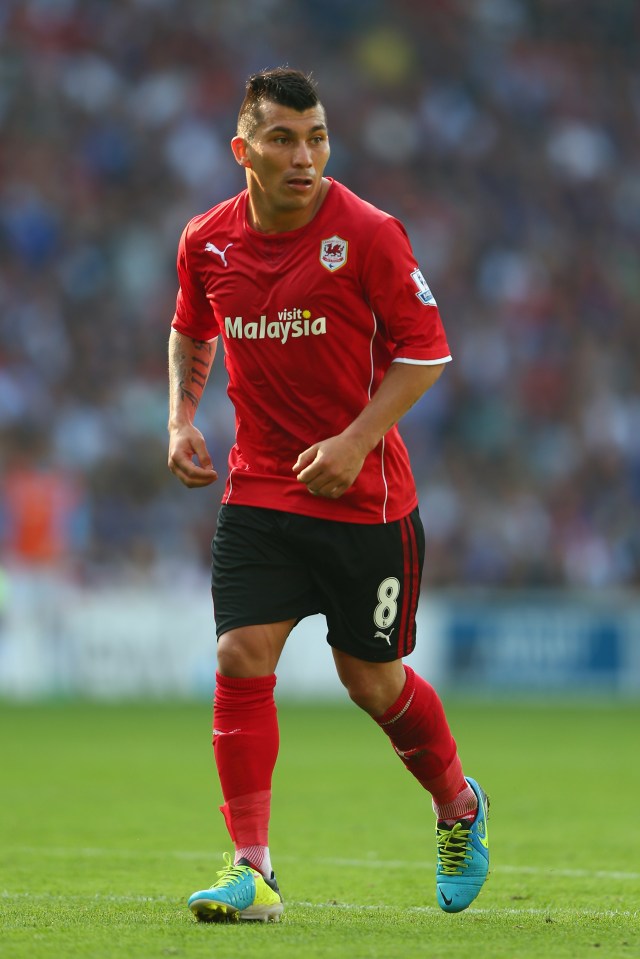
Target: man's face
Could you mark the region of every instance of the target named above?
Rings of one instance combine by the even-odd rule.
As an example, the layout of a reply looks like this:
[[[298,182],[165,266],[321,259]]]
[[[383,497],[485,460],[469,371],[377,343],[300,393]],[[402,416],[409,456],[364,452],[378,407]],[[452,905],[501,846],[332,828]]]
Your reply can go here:
[[[235,137],[232,146],[237,159],[247,169],[249,190],[252,201],[262,213],[276,217],[283,215],[300,213],[302,220],[307,211],[312,215],[321,190],[323,174],[330,152],[324,109],[319,105],[302,112],[268,101],[261,105],[261,121],[250,141]]]

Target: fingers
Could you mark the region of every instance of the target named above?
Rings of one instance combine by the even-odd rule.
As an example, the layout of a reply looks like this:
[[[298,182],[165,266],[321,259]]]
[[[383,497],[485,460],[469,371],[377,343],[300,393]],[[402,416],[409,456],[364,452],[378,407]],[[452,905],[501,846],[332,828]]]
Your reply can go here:
[[[203,487],[211,484],[216,481],[219,476],[211,464],[206,468],[199,465],[191,459],[187,457],[174,457],[169,459],[169,469],[183,484],[189,488],[194,488]]]
[[[332,499],[340,497],[351,484],[336,476],[323,459],[320,451],[317,447],[312,447],[301,454],[293,468],[294,472],[298,472],[298,480],[306,485],[309,493],[314,496],[319,496]]]
[[[317,490],[307,486],[308,492],[312,495],[332,499],[338,499],[346,490],[347,486],[337,486],[331,487],[328,485]]]
[[[186,442],[182,441],[170,446],[168,464],[169,469],[183,484],[189,488],[203,487],[211,484],[217,480],[218,475],[214,468],[204,441],[197,442]]]
[[[303,451],[299,456],[293,468],[299,481],[305,484],[310,495],[333,499],[339,498],[351,487],[362,467],[362,458],[354,456],[351,444],[346,443],[341,436],[330,438],[314,445]]]
[[[301,471],[305,471],[305,468],[312,464],[317,457],[318,453],[318,447],[314,445],[301,453],[298,458],[292,469],[294,473],[301,474]],[[298,477],[303,483],[305,481],[300,474]]]
[[[315,446],[302,452],[293,467],[293,472],[298,474],[298,480],[306,485],[309,492],[314,496],[321,495],[326,495],[322,488],[327,484],[322,482],[322,467],[320,463],[320,450]]]

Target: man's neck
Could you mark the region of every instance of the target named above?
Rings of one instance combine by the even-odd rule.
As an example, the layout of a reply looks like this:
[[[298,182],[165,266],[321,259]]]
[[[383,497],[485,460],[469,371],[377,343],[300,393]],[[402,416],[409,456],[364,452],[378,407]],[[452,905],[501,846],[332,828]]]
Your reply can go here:
[[[258,197],[252,196],[252,192],[249,188],[247,215],[250,226],[257,231],[266,234],[273,234],[293,231],[306,225],[316,216],[326,197],[330,184],[329,179],[323,178],[320,189],[314,203],[308,207],[300,210],[284,211],[277,213],[271,210],[263,209]]]

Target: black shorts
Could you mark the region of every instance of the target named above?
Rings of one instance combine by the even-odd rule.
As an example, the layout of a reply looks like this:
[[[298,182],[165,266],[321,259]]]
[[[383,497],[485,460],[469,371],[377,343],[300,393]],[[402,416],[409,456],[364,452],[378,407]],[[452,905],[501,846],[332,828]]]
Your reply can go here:
[[[416,631],[415,618],[418,603],[424,555],[424,532],[417,508],[404,519],[384,524],[360,524],[331,521],[259,507],[224,505],[220,509],[217,528],[212,547],[212,590],[217,636],[241,626],[273,623],[320,613],[327,617],[327,641],[332,647],[368,662],[386,662],[408,655],[415,646]]]

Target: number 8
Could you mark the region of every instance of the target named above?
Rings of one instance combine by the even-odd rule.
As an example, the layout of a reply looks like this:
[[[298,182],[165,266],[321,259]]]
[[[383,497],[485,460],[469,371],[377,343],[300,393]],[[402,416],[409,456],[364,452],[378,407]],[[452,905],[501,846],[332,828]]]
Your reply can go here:
[[[378,589],[377,596],[379,603],[375,609],[373,616],[375,625],[380,628],[388,628],[394,621],[398,613],[397,600],[400,590],[400,581],[395,577],[387,577],[380,584]]]

